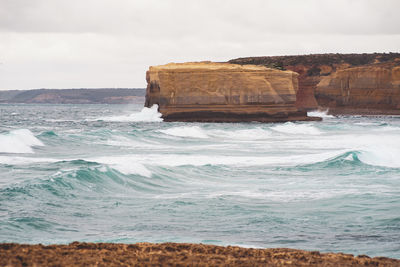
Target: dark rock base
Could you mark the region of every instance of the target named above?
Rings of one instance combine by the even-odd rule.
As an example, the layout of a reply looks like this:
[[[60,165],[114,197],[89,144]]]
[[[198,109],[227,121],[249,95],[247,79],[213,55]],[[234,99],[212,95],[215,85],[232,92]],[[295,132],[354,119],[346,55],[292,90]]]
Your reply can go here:
[[[208,106],[204,107],[200,106],[174,106],[160,107],[160,111],[163,115],[164,121],[197,122],[217,122],[221,123],[226,122],[262,122],[266,123],[273,122],[302,121],[318,121],[322,119],[318,117],[308,117],[306,111],[300,111],[295,107],[288,105],[284,105],[258,106],[260,105],[232,106],[222,105],[220,106]]]

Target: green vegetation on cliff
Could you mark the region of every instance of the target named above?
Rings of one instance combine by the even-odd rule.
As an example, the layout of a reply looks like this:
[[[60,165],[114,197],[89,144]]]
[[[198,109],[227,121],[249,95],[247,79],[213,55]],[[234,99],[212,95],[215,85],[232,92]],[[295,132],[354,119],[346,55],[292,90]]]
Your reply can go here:
[[[273,68],[280,69],[290,66],[297,65],[301,64],[306,66],[321,65],[345,64],[349,64],[352,66],[356,66],[370,64],[377,62],[385,62],[393,60],[400,57],[400,53],[378,53],[366,54],[368,53],[360,54],[343,54],[335,53],[337,54],[330,53],[332,54],[317,54],[303,55],[281,56],[246,57],[229,60],[228,62],[234,64],[239,64],[243,65],[247,64],[262,65]],[[310,72],[310,76],[315,75],[315,70]]]

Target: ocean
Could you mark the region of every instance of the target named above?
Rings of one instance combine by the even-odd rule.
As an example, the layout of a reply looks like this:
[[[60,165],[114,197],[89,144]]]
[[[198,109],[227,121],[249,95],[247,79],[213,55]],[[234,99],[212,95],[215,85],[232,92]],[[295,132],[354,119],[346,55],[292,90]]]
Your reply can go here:
[[[76,241],[133,243],[138,242],[187,242],[262,248],[282,247],[400,258],[400,117],[388,116],[331,116],[321,112],[311,113],[324,118],[321,122],[251,123],[196,123],[162,122],[156,107],[148,109],[140,105],[15,105],[1,104],[0,109],[0,242],[37,243],[50,244]]]

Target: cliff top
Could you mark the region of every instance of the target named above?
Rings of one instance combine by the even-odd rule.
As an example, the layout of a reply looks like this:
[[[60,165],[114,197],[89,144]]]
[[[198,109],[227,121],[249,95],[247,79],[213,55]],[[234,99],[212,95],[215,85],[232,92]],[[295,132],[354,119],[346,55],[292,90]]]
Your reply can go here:
[[[156,66],[152,66],[148,69],[151,71],[170,70],[176,71],[195,70],[208,70],[212,71],[216,70],[243,71],[259,71],[274,70],[265,66],[253,65],[244,65],[224,63],[220,63],[207,61],[199,62],[175,63],[171,63],[163,65]]]
[[[327,54],[321,54],[299,55],[277,56],[248,57],[233,59],[228,61],[229,63],[238,64],[246,64],[263,65],[269,67],[280,69],[284,69],[284,66],[297,65],[301,64],[309,66],[314,65],[348,64],[352,66],[356,66],[369,64],[391,62],[395,62],[396,64],[400,64],[400,53],[378,53],[348,54],[331,53]]]

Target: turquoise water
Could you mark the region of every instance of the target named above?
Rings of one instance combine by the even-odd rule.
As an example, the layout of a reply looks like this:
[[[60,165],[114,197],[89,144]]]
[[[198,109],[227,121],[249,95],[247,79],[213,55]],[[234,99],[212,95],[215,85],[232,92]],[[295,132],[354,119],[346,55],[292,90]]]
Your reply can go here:
[[[385,256],[400,258],[400,118],[387,116],[379,117],[334,117],[319,113],[325,119],[321,122],[267,124],[251,123],[214,124],[161,122],[155,109],[142,109],[142,105],[0,105],[0,242],[43,243],[66,243],[74,241],[109,242],[189,242],[252,247],[282,247]]]

